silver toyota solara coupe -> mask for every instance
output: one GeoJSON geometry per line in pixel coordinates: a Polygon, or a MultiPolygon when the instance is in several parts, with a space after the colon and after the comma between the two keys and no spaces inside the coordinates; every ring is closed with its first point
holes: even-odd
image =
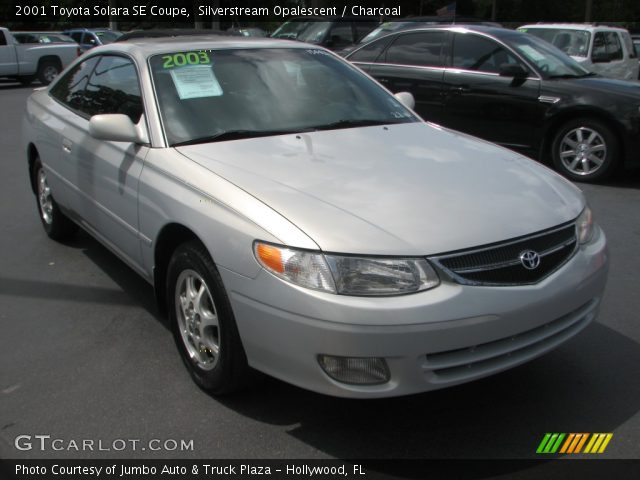
{"type": "Polygon", "coordinates": [[[154,286],[160,307],[170,318],[179,352],[198,386],[216,394],[229,393],[244,384],[252,368],[312,391],[344,397],[386,397],[422,392],[480,378],[531,360],[570,339],[597,316],[609,263],[605,238],[578,188],[548,169],[509,150],[421,121],[412,110],[412,96],[404,93],[394,96],[365,74],[323,48],[281,40],[195,36],[183,38],[135,39],[93,49],[78,59],[47,88],[35,92],[28,101],[24,122],[24,150],[41,221],[49,238],[66,239],[80,225],[154,286]]]}

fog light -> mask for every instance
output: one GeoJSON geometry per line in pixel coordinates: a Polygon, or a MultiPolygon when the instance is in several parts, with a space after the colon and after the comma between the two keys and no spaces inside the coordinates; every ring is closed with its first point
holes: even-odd
{"type": "Polygon", "coordinates": [[[323,355],[319,355],[318,360],[321,367],[331,378],[342,383],[362,385],[371,385],[382,384],[388,382],[390,378],[390,373],[386,361],[382,358],[366,357],[362,358],[350,357],[342,357],[323,355]]]}

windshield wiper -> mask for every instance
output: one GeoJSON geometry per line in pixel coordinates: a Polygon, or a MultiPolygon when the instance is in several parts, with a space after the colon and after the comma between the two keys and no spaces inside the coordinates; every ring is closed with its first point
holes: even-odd
{"type": "Polygon", "coordinates": [[[170,147],[175,147],[199,144],[230,140],[280,135],[299,133],[301,130],[231,130],[227,131],[179,142],[173,143],[170,147]]]}
{"type": "Polygon", "coordinates": [[[385,125],[389,124],[406,123],[405,121],[397,120],[354,119],[344,119],[335,122],[309,127],[312,130],[327,130],[345,128],[351,128],[369,126],[385,125]]]}

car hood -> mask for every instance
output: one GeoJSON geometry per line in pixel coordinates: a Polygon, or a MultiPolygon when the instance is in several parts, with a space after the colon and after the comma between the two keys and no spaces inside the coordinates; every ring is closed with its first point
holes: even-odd
{"type": "Polygon", "coordinates": [[[584,206],[583,197],[577,188],[547,168],[511,151],[471,137],[424,123],[394,125],[323,131],[177,147],[179,152],[257,198],[281,214],[303,231],[324,251],[384,255],[426,255],[456,250],[495,242],[528,234],[558,225],[576,218],[584,206]]]}
{"type": "Polygon", "coordinates": [[[594,77],[577,78],[560,80],[561,82],[569,84],[569,88],[573,90],[578,84],[582,92],[589,90],[609,95],[630,97],[636,100],[640,100],[640,82],[594,76],[594,77]]]}

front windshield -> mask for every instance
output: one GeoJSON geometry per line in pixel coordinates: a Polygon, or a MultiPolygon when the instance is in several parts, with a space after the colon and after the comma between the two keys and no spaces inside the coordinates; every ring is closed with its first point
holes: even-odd
{"type": "Polygon", "coordinates": [[[253,136],[361,126],[411,122],[418,121],[400,102],[358,71],[323,50],[312,49],[274,48],[263,49],[199,50],[152,56],[149,61],[163,124],[169,144],[202,143],[219,139],[245,138],[253,136]]]}
{"type": "Polygon", "coordinates": [[[326,36],[327,32],[331,27],[331,22],[314,22],[302,31],[298,33],[297,40],[304,42],[316,44],[320,44],[326,36]]]}
{"type": "Polygon", "coordinates": [[[563,52],[547,42],[535,36],[526,34],[515,34],[508,37],[508,41],[511,46],[531,63],[535,65],[541,73],[550,78],[557,77],[579,77],[589,75],[589,72],[581,66],[574,60],[563,52]]]}
{"type": "Polygon", "coordinates": [[[95,32],[95,33],[100,40],[102,44],[107,44],[112,43],[119,38],[122,34],[121,32],[111,31],[97,31],[99,32],[95,32]]]}
{"type": "Polygon", "coordinates": [[[283,38],[296,39],[299,33],[301,32],[314,22],[307,21],[301,21],[291,20],[293,21],[288,21],[281,25],[271,36],[274,38],[283,38]]]}
{"type": "Polygon", "coordinates": [[[532,28],[520,29],[520,30],[538,37],[552,44],[570,56],[587,57],[590,40],[590,33],[584,30],[549,28],[537,28],[532,28]]]}

